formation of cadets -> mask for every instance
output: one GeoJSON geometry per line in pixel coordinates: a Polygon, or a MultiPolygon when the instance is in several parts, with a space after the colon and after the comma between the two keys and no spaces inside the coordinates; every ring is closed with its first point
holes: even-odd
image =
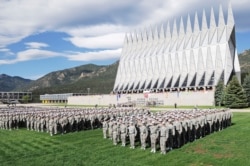
{"type": "Polygon", "coordinates": [[[188,142],[192,142],[214,132],[220,131],[227,127],[231,125],[232,112],[228,109],[223,109],[217,110],[213,109],[203,110],[193,109],[195,110],[176,110],[154,113],[145,112],[137,114],[130,116],[124,116],[120,117],[112,118],[103,122],[103,137],[111,139],[114,145],[121,143],[121,146],[126,146],[129,142],[131,150],[135,148],[135,144],[140,147],[144,150],[149,146],[154,154],[159,147],[161,154],[165,154],[174,148],[179,148],[188,142]]]}
{"type": "Polygon", "coordinates": [[[13,109],[0,109],[0,128],[8,130],[17,129],[20,127],[25,127],[29,130],[33,131],[50,133],[51,136],[58,134],[64,134],[64,133],[77,131],[89,129],[100,128],[102,119],[108,115],[105,115],[103,109],[85,109],[63,108],[56,108],[22,107],[16,107],[13,109]]]}
{"type": "Polygon", "coordinates": [[[133,108],[53,108],[31,107],[16,107],[13,109],[0,109],[0,128],[8,130],[17,129],[21,127],[25,127],[29,130],[33,130],[39,132],[47,132],[52,136],[56,134],[64,134],[68,132],[99,128],[103,128],[103,137],[111,139],[114,145],[120,144],[125,147],[129,143],[132,150],[139,145],[144,150],[150,146],[152,154],[156,152],[159,147],[162,155],[174,148],[179,148],[188,142],[192,142],[205,136],[211,133],[219,131],[231,125],[232,112],[228,109],[213,109],[201,110],[197,109],[189,110],[176,110],[163,111],[155,113],[149,111],[145,109],[133,108]]]}
{"type": "Polygon", "coordinates": [[[10,130],[15,129],[19,129],[19,127],[25,127],[29,130],[33,131],[50,133],[51,136],[58,134],[65,134],[63,133],[78,131],[90,129],[101,128],[104,120],[112,119],[117,117],[134,115],[139,113],[144,110],[135,109],[127,110],[112,108],[58,108],[50,107],[52,108],[40,107],[15,107],[11,109],[9,108],[0,108],[0,128],[3,129],[10,130]]]}

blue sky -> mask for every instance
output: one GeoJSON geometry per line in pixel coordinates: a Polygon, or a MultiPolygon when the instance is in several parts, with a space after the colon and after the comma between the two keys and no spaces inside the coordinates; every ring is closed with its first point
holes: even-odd
{"type": "MultiPolygon", "coordinates": [[[[51,72],[90,63],[101,65],[105,65],[113,63],[118,60],[121,54],[123,40],[126,33],[166,23],[168,21],[173,22],[174,17],[178,21],[182,15],[185,23],[187,14],[194,16],[196,10],[200,16],[204,8],[209,19],[211,7],[213,5],[215,13],[218,13],[219,6],[221,3],[224,12],[224,16],[226,21],[227,13],[228,1],[222,0],[210,0],[206,1],[194,0],[178,0],[156,0],[152,1],[144,0],[115,0],[24,0],[1,0],[0,5],[0,74],[6,74],[12,76],[19,76],[30,79],[37,79],[51,72]]],[[[250,12],[249,8],[250,4],[250,0],[231,0],[236,26],[236,35],[238,54],[250,48],[250,22],[249,20],[250,12]]]]}

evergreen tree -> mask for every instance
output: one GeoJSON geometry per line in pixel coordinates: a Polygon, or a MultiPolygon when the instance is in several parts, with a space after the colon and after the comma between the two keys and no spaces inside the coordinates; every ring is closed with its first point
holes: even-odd
{"type": "Polygon", "coordinates": [[[215,106],[219,106],[223,105],[224,91],[224,85],[222,80],[220,80],[215,88],[215,92],[214,96],[215,106]]]}
{"type": "Polygon", "coordinates": [[[248,74],[245,78],[243,82],[243,89],[245,90],[247,98],[248,106],[250,106],[250,74],[248,74]]]}
{"type": "Polygon", "coordinates": [[[226,89],[225,98],[225,106],[229,108],[246,108],[248,106],[247,101],[247,99],[246,94],[244,90],[240,84],[236,76],[233,76],[232,80],[229,83],[226,89]]]}

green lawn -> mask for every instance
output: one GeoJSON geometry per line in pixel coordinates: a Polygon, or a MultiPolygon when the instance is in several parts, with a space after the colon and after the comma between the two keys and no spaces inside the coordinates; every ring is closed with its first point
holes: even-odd
{"type": "Polygon", "coordinates": [[[163,165],[172,165],[176,166],[187,165],[193,166],[200,165],[211,166],[209,165],[241,166],[250,165],[250,113],[234,113],[233,126],[230,127],[222,131],[210,135],[195,142],[187,144],[181,148],[173,150],[165,155],[161,155],[159,151],[155,154],[150,153],[150,148],[147,148],[146,151],[141,150],[138,143],[136,149],[129,149],[129,147],[114,146],[110,140],[104,139],[102,137],[102,129],[83,131],[76,133],[71,133],[64,135],[57,135],[52,137],[45,133],[40,133],[33,131],[28,131],[24,129],[11,131],[0,130],[0,165],[47,165],[81,165],[94,166],[98,165],[139,166],[154,165],[158,166],[163,165]]]}

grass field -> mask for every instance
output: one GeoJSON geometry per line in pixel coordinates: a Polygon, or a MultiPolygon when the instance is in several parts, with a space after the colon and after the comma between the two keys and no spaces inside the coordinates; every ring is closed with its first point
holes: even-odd
{"type": "Polygon", "coordinates": [[[129,149],[129,146],[125,147],[121,147],[120,145],[114,146],[110,140],[104,139],[102,137],[102,130],[100,129],[88,131],[83,131],[76,133],[71,133],[64,135],[57,135],[52,137],[45,133],[40,133],[33,131],[28,131],[24,129],[10,131],[0,130],[0,166],[11,165],[25,165],[23,166],[32,165],[79,165],[94,166],[98,165],[135,166],[153,166],[169,165],[180,166],[184,165],[193,166],[200,165],[209,166],[213,165],[238,166],[243,166],[250,165],[250,113],[234,113],[233,122],[232,126],[222,131],[210,135],[195,142],[187,144],[181,148],[173,150],[165,155],[161,155],[159,151],[155,154],[150,153],[150,148],[147,148],[146,151],[141,150],[138,143],[136,149],[129,149]]]}

